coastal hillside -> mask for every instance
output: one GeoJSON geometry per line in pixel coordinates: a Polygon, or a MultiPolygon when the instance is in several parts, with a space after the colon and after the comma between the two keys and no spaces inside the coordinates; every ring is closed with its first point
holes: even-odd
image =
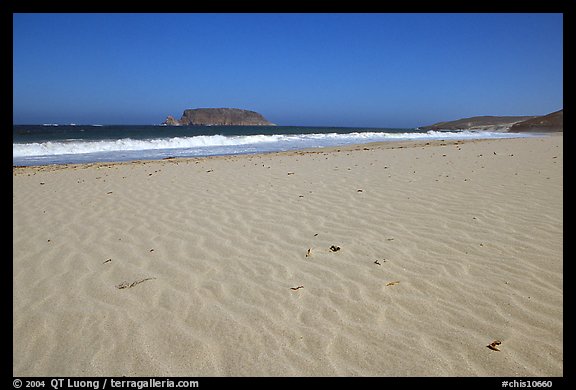
{"type": "Polygon", "coordinates": [[[437,123],[431,125],[419,127],[420,130],[428,131],[431,130],[480,130],[491,131],[514,132],[563,132],[563,109],[560,110],[543,116],[479,116],[437,123]]]}
{"type": "Polygon", "coordinates": [[[185,109],[179,121],[171,116],[167,117],[163,124],[172,126],[191,125],[227,125],[256,126],[260,125],[269,126],[274,125],[257,112],[234,108],[198,108],[196,109],[185,109]]]}
{"type": "Polygon", "coordinates": [[[419,127],[419,129],[427,131],[432,130],[476,130],[499,131],[508,131],[512,125],[531,119],[536,118],[536,116],[476,116],[474,117],[464,118],[452,121],[439,122],[431,125],[419,127]]]}
{"type": "Polygon", "coordinates": [[[563,109],[558,111],[542,116],[534,118],[521,122],[515,124],[511,126],[509,132],[563,132],[563,109]]]}

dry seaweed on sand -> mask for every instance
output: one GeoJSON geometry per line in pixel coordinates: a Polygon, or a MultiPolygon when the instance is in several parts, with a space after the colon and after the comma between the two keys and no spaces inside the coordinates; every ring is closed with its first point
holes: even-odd
{"type": "Polygon", "coordinates": [[[500,340],[496,340],[494,341],[488,345],[487,344],[487,348],[488,348],[495,351],[500,351],[500,349],[496,347],[499,345],[501,345],[501,341],[500,340]]]}
{"type": "Polygon", "coordinates": [[[146,278],[129,283],[125,281],[115,286],[118,289],[122,289],[131,288],[139,284],[149,280],[156,279],[156,278],[151,277],[153,278],[146,278]]]}

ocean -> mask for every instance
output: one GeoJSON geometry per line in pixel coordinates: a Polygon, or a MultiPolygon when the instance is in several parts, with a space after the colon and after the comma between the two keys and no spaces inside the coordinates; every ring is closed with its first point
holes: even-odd
{"type": "Polygon", "coordinates": [[[366,128],[287,126],[172,126],[150,125],[66,125],[46,124],[44,125],[13,125],[13,166],[22,166],[79,163],[108,162],[160,159],[179,157],[200,157],[220,155],[249,154],[296,150],[378,142],[414,140],[511,138],[535,136],[533,134],[475,131],[426,131],[410,128],[366,128]]]}

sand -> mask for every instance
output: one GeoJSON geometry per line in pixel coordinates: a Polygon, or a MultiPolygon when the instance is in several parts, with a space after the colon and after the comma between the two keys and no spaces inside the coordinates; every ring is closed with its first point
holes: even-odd
{"type": "Polygon", "coordinates": [[[315,151],[125,163],[13,168],[13,376],[563,376],[563,136],[520,139],[373,144],[315,151]],[[499,339],[498,352],[486,346],[499,339]]]}

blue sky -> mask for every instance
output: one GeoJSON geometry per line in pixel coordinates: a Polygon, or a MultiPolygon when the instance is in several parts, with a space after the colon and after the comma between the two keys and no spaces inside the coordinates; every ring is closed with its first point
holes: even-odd
{"type": "Polygon", "coordinates": [[[279,125],[390,127],[412,127],[477,115],[534,115],[545,114],[563,108],[563,14],[516,14],[283,14],[13,14],[13,119],[15,124],[48,123],[158,124],[168,115],[179,118],[185,108],[231,107],[255,110],[279,125]]]}

